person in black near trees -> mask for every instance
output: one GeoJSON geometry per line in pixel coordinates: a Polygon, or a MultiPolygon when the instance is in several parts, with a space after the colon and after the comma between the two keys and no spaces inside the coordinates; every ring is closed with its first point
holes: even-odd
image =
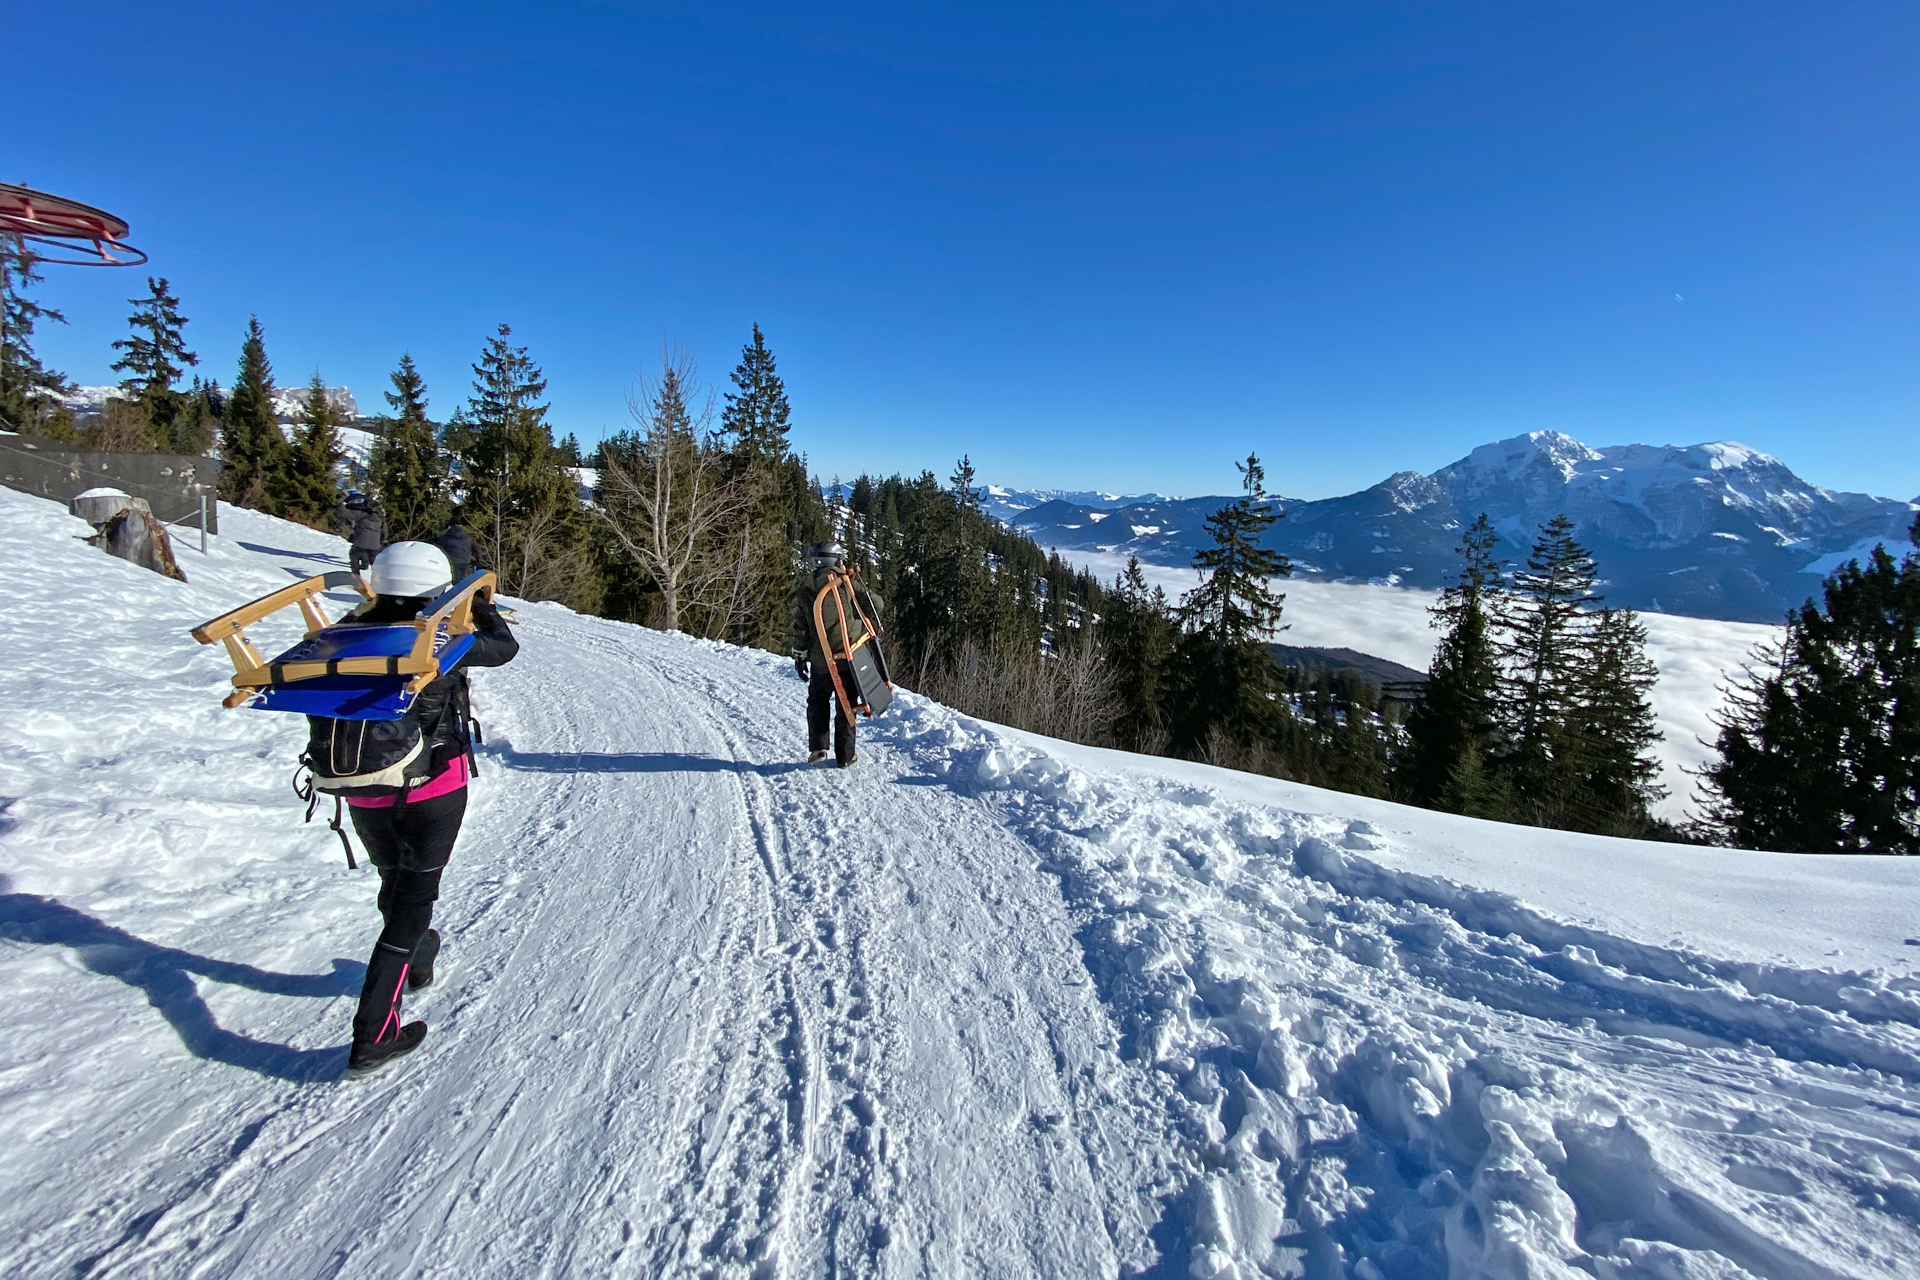
{"type": "Polygon", "coordinates": [[[450,563],[453,581],[458,583],[477,568],[487,567],[479,548],[462,524],[454,522],[435,540],[435,544],[445,553],[450,563]]]}
{"type": "MultiPolygon", "coordinates": [[[[810,763],[826,757],[831,717],[833,752],[838,765],[845,769],[857,760],[852,709],[840,707],[827,657],[828,650],[843,652],[866,636],[865,626],[857,615],[843,621],[832,602],[822,611],[827,634],[823,637],[815,623],[814,602],[836,572],[844,572],[845,549],[839,542],[810,546],[793,594],[789,628],[791,653],[798,676],[808,682],[807,713],[810,763]]],[[[859,597],[858,605],[870,618],[879,619],[878,600],[856,579],[850,584],[859,597]]],[[[842,686],[852,690],[855,680],[849,662],[837,660],[842,686]]]]}
{"type": "Polygon", "coordinates": [[[355,490],[348,493],[342,505],[334,514],[349,528],[349,567],[353,573],[360,574],[370,565],[385,545],[386,531],[384,520],[377,511],[372,501],[362,492],[355,490]]]}
{"type": "MultiPolygon", "coordinates": [[[[515,658],[519,646],[491,600],[476,597],[472,606],[475,640],[462,659],[419,692],[406,714],[416,719],[431,759],[427,780],[404,794],[348,798],[354,826],[382,881],[377,903],[385,924],[370,960],[354,1022],[349,1071],[361,1073],[417,1048],[427,1035],[425,1022],[400,1023],[402,995],[431,985],[441,938],[430,926],[441,879],[464,818],[472,747],[466,667],[498,667],[515,658]]],[[[429,543],[402,542],[385,549],[373,564],[366,581],[376,597],[373,608],[353,619],[355,624],[382,625],[412,621],[429,600],[451,585],[454,575],[444,553],[429,543]]]]}

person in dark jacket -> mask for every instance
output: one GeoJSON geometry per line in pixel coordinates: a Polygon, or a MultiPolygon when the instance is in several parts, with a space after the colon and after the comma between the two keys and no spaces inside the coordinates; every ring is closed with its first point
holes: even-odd
{"type": "MultiPolygon", "coordinates": [[[[518,643],[490,599],[474,598],[475,641],[458,663],[422,689],[410,707],[431,757],[428,780],[400,796],[348,797],[354,827],[382,881],[377,901],[384,925],[369,962],[354,1023],[349,1069],[358,1074],[417,1048],[426,1036],[425,1022],[401,1023],[403,993],[431,985],[441,936],[430,927],[443,873],[460,830],[466,806],[471,748],[466,668],[503,666],[517,655],[518,643]]],[[[430,543],[401,542],[385,549],[373,563],[366,582],[375,595],[374,607],[352,619],[355,624],[382,625],[412,621],[429,600],[450,586],[453,576],[445,554],[430,543]]]]}
{"type": "Polygon", "coordinates": [[[351,491],[335,514],[349,528],[349,567],[353,573],[360,574],[372,563],[386,543],[386,530],[383,517],[379,515],[372,501],[359,491],[351,491]]]}
{"type": "Polygon", "coordinates": [[[479,547],[461,523],[453,522],[436,540],[436,544],[446,555],[449,560],[454,583],[461,581],[476,569],[487,567],[479,547]]]}
{"type": "MultiPolygon", "coordinates": [[[[822,637],[814,617],[814,602],[836,572],[844,571],[845,551],[839,542],[811,546],[792,596],[789,632],[791,651],[797,674],[808,683],[807,710],[810,764],[826,757],[830,719],[835,762],[844,769],[856,761],[856,738],[851,709],[840,707],[826,653],[844,651],[867,636],[867,629],[857,613],[843,620],[831,600],[822,612],[828,633],[822,637]]],[[[858,607],[877,623],[880,613],[877,599],[856,579],[852,586],[858,597],[858,607]]],[[[837,662],[843,687],[852,688],[854,679],[850,664],[843,659],[837,662]]]]}

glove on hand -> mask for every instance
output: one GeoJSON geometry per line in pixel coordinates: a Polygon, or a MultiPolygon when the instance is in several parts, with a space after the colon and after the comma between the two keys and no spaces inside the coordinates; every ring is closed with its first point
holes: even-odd
{"type": "Polygon", "coordinates": [[[804,681],[810,679],[810,669],[808,660],[804,657],[795,657],[794,662],[794,667],[799,678],[804,681]]]}

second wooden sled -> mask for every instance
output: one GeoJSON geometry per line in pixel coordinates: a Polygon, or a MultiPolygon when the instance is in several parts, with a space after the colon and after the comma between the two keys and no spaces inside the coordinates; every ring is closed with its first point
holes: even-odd
{"type": "Polygon", "coordinates": [[[813,606],[815,632],[828,656],[828,671],[843,715],[852,727],[856,710],[870,718],[884,712],[891,704],[893,693],[883,653],[880,647],[877,622],[866,615],[849,573],[833,573],[826,584],[816,595],[813,606]],[[840,621],[841,649],[828,646],[824,610],[830,596],[840,621]],[[859,641],[848,645],[846,638],[850,630],[847,624],[849,617],[858,618],[865,634],[859,641]],[[841,674],[842,662],[852,674],[854,687],[850,692],[841,674]]]}
{"type": "Polygon", "coordinates": [[[467,652],[475,640],[471,613],[475,596],[491,597],[498,581],[492,572],[479,570],[430,601],[412,621],[371,625],[353,621],[371,607],[374,600],[356,574],[336,571],[299,581],[192,629],[191,635],[202,644],[223,643],[235,666],[234,691],[223,701],[226,707],[242,706],[346,719],[391,720],[403,716],[418,693],[467,652]],[[307,625],[305,638],[269,662],[246,636],[245,628],[281,610],[298,606],[307,625]],[[352,588],[363,599],[338,623],[330,623],[315,598],[334,588],[352,588]]]}

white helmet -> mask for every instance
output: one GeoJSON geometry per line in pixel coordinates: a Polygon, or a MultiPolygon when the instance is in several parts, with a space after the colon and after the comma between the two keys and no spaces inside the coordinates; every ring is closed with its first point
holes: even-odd
{"type": "Polygon", "coordinates": [[[404,541],[392,544],[381,551],[366,574],[367,586],[376,595],[409,598],[432,597],[451,586],[451,566],[445,553],[434,544],[417,541],[404,541]]]}

